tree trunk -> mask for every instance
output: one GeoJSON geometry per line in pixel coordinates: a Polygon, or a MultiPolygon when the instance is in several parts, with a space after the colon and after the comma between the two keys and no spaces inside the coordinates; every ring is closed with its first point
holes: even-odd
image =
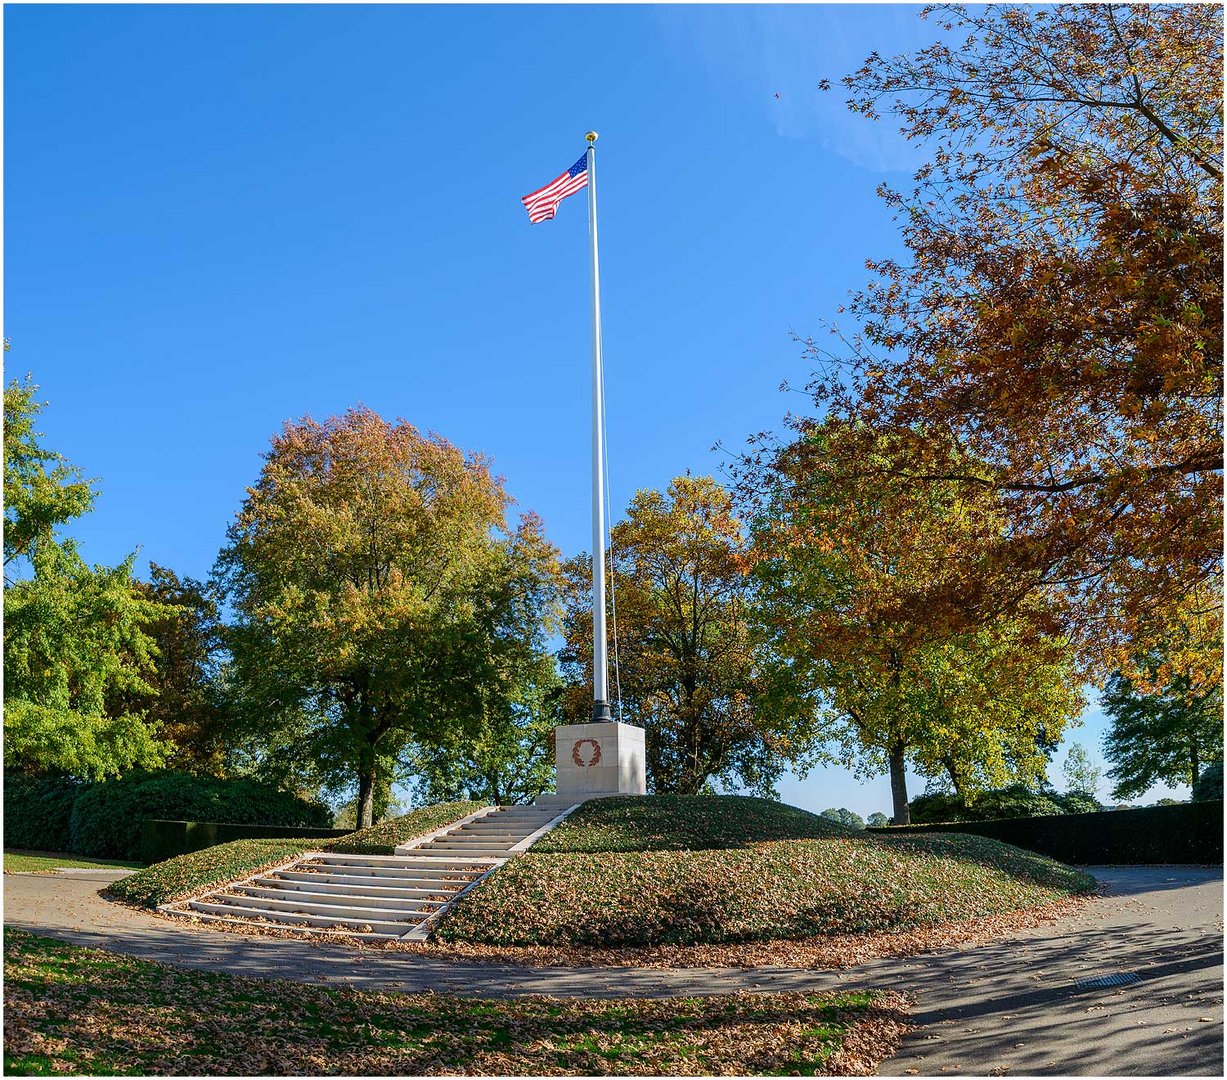
{"type": "Polygon", "coordinates": [[[910,825],[910,812],[906,787],[904,745],[901,741],[892,746],[889,752],[889,765],[893,807],[893,823],[897,825],[910,825]]]}
{"type": "Polygon", "coordinates": [[[359,768],[359,784],[356,815],[357,827],[360,829],[369,827],[374,824],[373,816],[376,776],[374,767],[366,768],[359,768]]]}

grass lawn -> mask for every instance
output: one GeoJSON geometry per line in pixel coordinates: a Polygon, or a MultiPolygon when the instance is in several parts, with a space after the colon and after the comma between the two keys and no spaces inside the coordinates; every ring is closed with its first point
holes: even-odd
{"type": "Polygon", "coordinates": [[[139,869],[145,864],[140,863],[105,860],[64,853],[13,851],[5,850],[4,856],[3,872],[51,871],[61,868],[109,868],[113,867],[139,869]]]}
{"type": "Polygon", "coordinates": [[[839,1075],[868,1073],[894,1049],[905,1028],[901,998],[894,993],[746,994],[707,998],[590,1000],[535,997],[502,1000],[363,992],[184,970],[70,945],[5,928],[5,1072],[11,1075],[83,1074],[272,1075],[712,1075],[839,1075]]]}
{"type": "Polygon", "coordinates": [[[1090,876],[1040,855],[984,838],[958,834],[892,836],[854,831],[799,809],[761,799],[703,796],[688,798],[662,796],[591,800],[522,857],[506,865],[443,917],[435,937],[444,942],[497,946],[570,946],[621,947],[726,944],[910,931],[1014,913],[1094,888],[1090,876]]]}

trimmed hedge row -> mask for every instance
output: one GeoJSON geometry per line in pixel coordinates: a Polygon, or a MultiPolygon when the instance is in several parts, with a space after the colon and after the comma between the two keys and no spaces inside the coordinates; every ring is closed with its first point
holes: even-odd
{"type": "Polygon", "coordinates": [[[894,835],[913,833],[963,833],[987,837],[1039,853],[1071,865],[1192,864],[1223,864],[1223,801],[1215,801],[1078,814],[1012,818],[983,821],[881,827],[869,831],[894,835]]]}
{"type": "Polygon", "coordinates": [[[88,785],[66,777],[31,777],[18,774],[6,774],[4,778],[3,813],[3,842],[5,848],[58,852],[70,851],[70,816],[75,799],[88,785]]]}
{"type": "Polygon", "coordinates": [[[132,860],[140,858],[143,823],[149,819],[192,820],[291,827],[326,828],[332,825],[332,812],[327,806],[249,779],[224,780],[168,771],[140,772],[92,784],[57,778],[33,779],[16,775],[5,776],[4,807],[4,846],[53,851],[67,851],[96,857],[132,860]]]}
{"type": "Polygon", "coordinates": [[[150,865],[175,856],[238,840],[247,839],[320,838],[331,839],[350,835],[355,830],[315,828],[296,826],[274,826],[192,821],[178,821],[151,819],[143,822],[140,853],[140,860],[150,865]]]}

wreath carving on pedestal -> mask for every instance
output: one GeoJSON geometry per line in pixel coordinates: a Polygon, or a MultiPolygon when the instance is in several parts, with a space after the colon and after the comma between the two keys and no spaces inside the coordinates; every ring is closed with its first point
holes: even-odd
{"type": "Polygon", "coordinates": [[[576,741],[573,746],[571,754],[572,760],[575,765],[582,768],[595,766],[600,763],[602,754],[599,742],[591,738],[584,738],[576,741]],[[589,760],[584,760],[580,750],[586,745],[591,747],[591,756],[589,760]]]}

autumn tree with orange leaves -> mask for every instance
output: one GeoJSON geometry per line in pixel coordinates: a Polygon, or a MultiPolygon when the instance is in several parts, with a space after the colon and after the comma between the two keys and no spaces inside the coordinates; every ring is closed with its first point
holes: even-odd
{"type": "Polygon", "coordinates": [[[524,653],[544,651],[543,633],[556,592],[557,553],[531,514],[513,532],[505,522],[509,499],[485,459],[402,421],[388,422],[367,408],[354,408],[339,417],[288,423],[272,441],[259,477],[249,490],[215,571],[238,617],[227,632],[238,711],[271,754],[274,766],[301,762],[332,790],[357,787],[358,827],[369,825],[387,796],[402,754],[412,745],[440,746],[469,734],[475,737],[511,707],[517,674],[530,664],[524,653]]]}
{"type": "MultiPolygon", "coordinates": [[[[712,477],[677,476],[665,491],[640,490],[611,532],[614,572],[608,577],[610,598],[616,597],[616,650],[610,653],[619,697],[614,717],[645,728],[648,784],[653,793],[698,794],[711,779],[728,789],[745,789],[768,796],[787,765],[803,765],[813,745],[813,705],[790,689],[788,673],[754,635],[751,617],[755,583],[748,573],[746,531],[735,514],[730,494],[712,477]]],[[[567,564],[572,585],[565,624],[564,673],[570,681],[569,714],[584,723],[588,718],[592,674],[591,559],[586,555],[567,564]]]]}
{"type": "Polygon", "coordinates": [[[811,390],[827,430],[843,426],[839,457],[827,460],[845,487],[893,486],[898,500],[929,488],[954,489],[1000,516],[1003,525],[989,547],[968,557],[966,591],[954,591],[929,610],[943,631],[970,630],[1042,599],[1077,647],[1082,673],[1099,682],[1117,668],[1146,681],[1132,660],[1175,638],[1186,642],[1160,680],[1180,679],[1194,691],[1221,682],[1222,462],[1222,13],[1217,5],[1080,5],[936,7],[925,11],[945,36],[916,54],[875,56],[845,81],[852,109],[872,119],[888,116],[929,153],[910,190],[882,189],[897,214],[908,257],[869,263],[876,276],[848,305],[859,333],[808,345],[816,370],[811,390]],[[890,454],[873,453],[885,432],[892,438],[890,454]]]}

